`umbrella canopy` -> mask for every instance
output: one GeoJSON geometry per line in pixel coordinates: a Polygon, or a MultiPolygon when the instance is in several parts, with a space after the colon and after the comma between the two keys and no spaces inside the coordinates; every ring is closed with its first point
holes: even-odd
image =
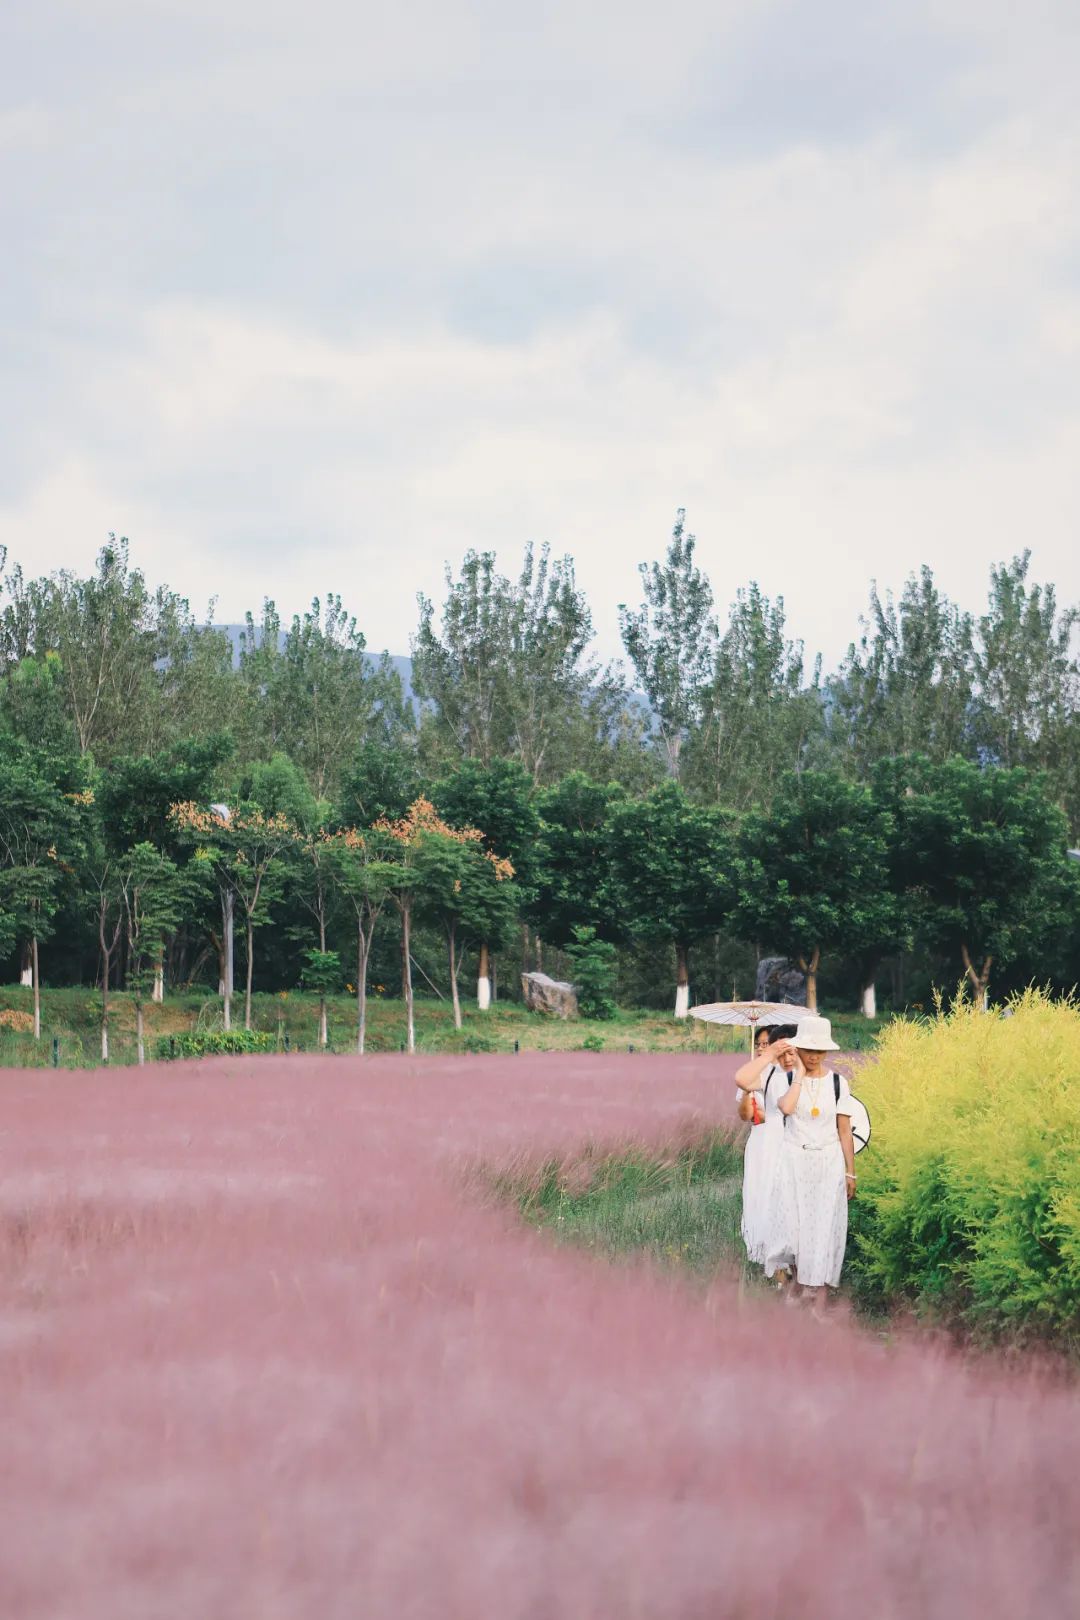
{"type": "Polygon", "coordinates": [[[690,1016],[707,1023],[748,1027],[751,1031],[751,1047],[754,1039],[753,1033],[759,1027],[776,1026],[798,1021],[800,1017],[809,1015],[809,1009],[801,1005],[753,1000],[704,1004],[690,1009],[690,1016]]]}

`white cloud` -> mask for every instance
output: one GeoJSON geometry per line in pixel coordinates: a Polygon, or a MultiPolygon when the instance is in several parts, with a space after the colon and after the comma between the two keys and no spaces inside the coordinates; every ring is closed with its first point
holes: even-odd
{"type": "Polygon", "coordinates": [[[293,7],[100,4],[87,31],[82,8],[52,2],[23,24],[27,53],[0,124],[0,154],[14,155],[6,392],[0,404],[0,539],[27,567],[87,566],[108,528],[128,533],[143,566],[233,619],[266,592],[289,611],[329,587],[341,589],[373,642],[405,650],[418,589],[439,592],[443,562],[470,545],[496,548],[511,569],[528,539],[574,552],[608,653],[617,650],[614,604],[636,593],[635,563],[660,551],[677,504],[686,504],[721,600],[752,575],[788,598],[793,628],[815,647],[843,650],[873,574],[893,585],[926,560],[965,601],[978,601],[990,561],[1033,545],[1037,570],[1080,598],[1075,480],[1080,401],[1078,382],[1076,35],[1065,5],[1029,12],[1019,30],[995,6],[879,9],[872,27],[849,0],[820,11],[823,44],[805,74],[788,4],[641,8],[313,5],[301,30],[293,7]],[[846,73],[843,118],[824,105],[835,63],[846,73]]]}

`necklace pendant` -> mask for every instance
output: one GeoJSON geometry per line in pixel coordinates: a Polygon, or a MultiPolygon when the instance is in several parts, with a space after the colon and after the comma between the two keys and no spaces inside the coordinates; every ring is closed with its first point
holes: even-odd
{"type": "Polygon", "coordinates": [[[820,1115],[820,1109],[816,1106],[811,1107],[811,1117],[816,1118],[820,1115]]]}

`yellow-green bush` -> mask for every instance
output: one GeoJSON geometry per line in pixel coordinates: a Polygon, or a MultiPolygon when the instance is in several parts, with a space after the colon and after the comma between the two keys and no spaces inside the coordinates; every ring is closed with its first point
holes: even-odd
{"type": "Polygon", "coordinates": [[[1029,991],[1004,1013],[985,1014],[963,1004],[933,1022],[895,1022],[882,1034],[877,1057],[861,1070],[854,1085],[871,1112],[874,1138],[859,1160],[859,1195],[852,1208],[851,1281],[869,1304],[887,1306],[905,1300],[950,1316],[982,1335],[1054,1342],[1080,1350],[1080,1007],[1029,991]]]}

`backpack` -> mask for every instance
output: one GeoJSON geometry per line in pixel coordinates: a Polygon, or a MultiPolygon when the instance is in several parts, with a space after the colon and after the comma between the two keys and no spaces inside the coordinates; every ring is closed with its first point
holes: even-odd
{"type": "MultiPolygon", "coordinates": [[[[852,1094],[850,1100],[854,1106],[851,1118],[854,1152],[858,1153],[868,1146],[871,1135],[871,1124],[868,1111],[863,1103],[852,1094]]],[[[839,1103],[841,1091],[841,1076],[835,1070],[833,1074],[834,1100],[839,1103]]],[[[768,1087],[773,1075],[776,1071],[775,1066],[766,1080],[762,1096],[763,1110],[767,1099],[768,1087]]],[[[787,1071],[785,1075],[788,1088],[792,1083],[794,1076],[792,1071],[787,1071]]],[[[788,1119],[785,1115],[785,1126],[788,1119]]]]}

